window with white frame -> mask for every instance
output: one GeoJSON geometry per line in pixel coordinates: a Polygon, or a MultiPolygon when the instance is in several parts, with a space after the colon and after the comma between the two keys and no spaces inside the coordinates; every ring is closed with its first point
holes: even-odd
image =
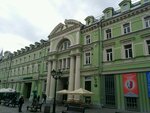
{"type": "Polygon", "coordinates": [[[123,25],[123,33],[126,34],[131,32],[130,25],[130,23],[126,23],[124,24],[123,25]]]}
{"type": "Polygon", "coordinates": [[[113,59],[113,57],[112,48],[108,48],[110,49],[106,49],[106,61],[112,61],[113,59]]]}
{"type": "Polygon", "coordinates": [[[150,16],[148,16],[144,18],[145,28],[146,28],[150,27],[150,16]]]}
{"type": "Polygon", "coordinates": [[[84,58],[85,60],[84,59],[84,64],[91,64],[91,52],[85,52],[84,58]]]}
{"type": "Polygon", "coordinates": [[[59,62],[59,69],[62,69],[62,59],[60,59],[59,62]]]}
{"type": "Polygon", "coordinates": [[[111,29],[107,29],[105,32],[106,36],[106,40],[107,39],[113,38],[112,37],[111,29]]]}
{"type": "Polygon", "coordinates": [[[70,58],[67,58],[67,68],[70,68],[70,58]]]}
{"type": "Polygon", "coordinates": [[[131,58],[133,57],[132,46],[132,44],[128,44],[124,45],[124,54],[126,59],[131,58]]]}
{"type": "Polygon", "coordinates": [[[59,48],[59,51],[65,50],[69,48],[70,46],[70,41],[68,40],[66,40],[62,43],[61,44],[59,48]]]}
{"type": "Polygon", "coordinates": [[[66,58],[64,58],[63,61],[63,69],[67,68],[66,67],[66,58]]]}
{"type": "Polygon", "coordinates": [[[107,17],[108,19],[111,15],[110,16],[110,11],[108,11],[109,12],[106,12],[107,17]]]}
{"type": "Polygon", "coordinates": [[[147,53],[149,56],[150,54],[150,39],[148,40],[146,40],[147,53]]]}
{"type": "Polygon", "coordinates": [[[90,35],[87,35],[85,38],[85,44],[90,44],[91,43],[91,39],[90,35]]]}
{"type": "Polygon", "coordinates": [[[123,11],[127,11],[128,9],[128,4],[124,4],[123,7],[123,11]]]}

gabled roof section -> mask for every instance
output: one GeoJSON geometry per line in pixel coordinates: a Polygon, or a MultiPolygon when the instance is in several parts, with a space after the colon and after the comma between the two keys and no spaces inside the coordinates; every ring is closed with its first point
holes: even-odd
{"type": "Polygon", "coordinates": [[[67,27],[77,25],[82,25],[82,23],[76,20],[72,19],[65,19],[65,21],[64,22],[67,27]]]}
{"type": "Polygon", "coordinates": [[[51,32],[49,37],[52,35],[57,34],[58,32],[58,34],[62,32],[63,31],[65,31],[69,29],[70,28],[75,28],[79,27],[83,25],[82,23],[76,20],[72,19],[65,19],[64,24],[63,23],[59,23],[52,31],[53,32],[51,32]]]}
{"type": "Polygon", "coordinates": [[[62,30],[64,25],[65,24],[59,23],[52,31],[50,34],[51,35],[56,33],[62,30]]]}

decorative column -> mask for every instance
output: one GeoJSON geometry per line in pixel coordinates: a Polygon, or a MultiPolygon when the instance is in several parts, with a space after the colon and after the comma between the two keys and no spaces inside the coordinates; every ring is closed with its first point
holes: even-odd
{"type": "MultiPolygon", "coordinates": [[[[80,54],[77,54],[76,57],[76,65],[75,70],[76,68],[75,73],[75,90],[80,88],[80,54]]],[[[80,99],[79,96],[75,96],[74,98],[75,100],[79,100],[80,99]]]]}
{"type": "MultiPolygon", "coordinates": [[[[73,91],[74,87],[74,72],[75,64],[75,60],[74,56],[71,56],[70,61],[70,68],[69,81],[69,85],[68,89],[69,91],[73,91]]],[[[68,95],[68,100],[69,100],[73,99],[73,95],[68,95]]]]}
{"type": "Polygon", "coordinates": [[[48,98],[50,95],[49,91],[50,93],[50,87],[51,75],[51,61],[48,62],[48,68],[47,79],[46,90],[46,94],[48,98]]]}
{"type": "MultiPolygon", "coordinates": [[[[54,97],[54,91],[55,83],[55,79],[51,76],[50,89],[50,99],[51,101],[54,97]]],[[[53,71],[53,69],[56,70],[56,60],[53,61],[52,69],[53,71]]],[[[51,73],[51,72],[50,71],[50,73],[51,73]]]]}

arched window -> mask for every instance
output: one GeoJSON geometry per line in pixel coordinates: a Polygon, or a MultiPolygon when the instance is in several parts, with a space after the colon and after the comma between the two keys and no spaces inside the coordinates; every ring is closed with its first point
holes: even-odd
{"type": "Polygon", "coordinates": [[[68,40],[66,40],[62,42],[59,47],[59,51],[62,51],[68,49],[70,46],[70,41],[68,40]]]}

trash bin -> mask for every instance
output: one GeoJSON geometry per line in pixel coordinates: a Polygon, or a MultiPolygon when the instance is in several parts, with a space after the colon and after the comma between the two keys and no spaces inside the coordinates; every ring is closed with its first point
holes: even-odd
{"type": "Polygon", "coordinates": [[[50,105],[46,104],[44,107],[44,113],[50,113],[50,105]]]}

